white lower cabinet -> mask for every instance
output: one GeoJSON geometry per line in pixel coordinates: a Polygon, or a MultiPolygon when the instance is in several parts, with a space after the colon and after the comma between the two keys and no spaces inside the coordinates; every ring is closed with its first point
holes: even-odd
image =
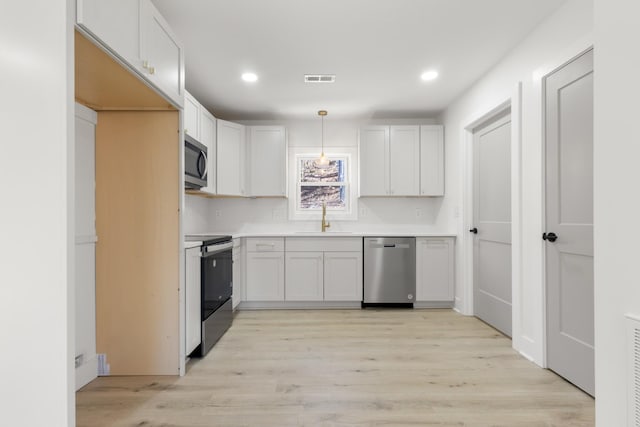
{"type": "Polygon", "coordinates": [[[201,251],[200,246],[185,249],[185,312],[186,334],[186,345],[185,352],[188,356],[201,342],[201,251]]]}
{"type": "Polygon", "coordinates": [[[331,301],[350,302],[362,300],[362,238],[323,237],[307,238],[294,238],[286,238],[286,282],[285,301],[331,301]]]}
{"type": "Polygon", "coordinates": [[[323,287],[324,266],[323,261],[324,257],[322,252],[286,252],[285,259],[285,301],[323,301],[323,287]]]}
{"type": "Polygon", "coordinates": [[[285,291],[285,262],[283,249],[284,243],[282,238],[267,239],[247,238],[245,243],[247,248],[246,261],[246,290],[245,301],[284,301],[285,291]]]}
{"type": "Polygon", "coordinates": [[[241,238],[233,239],[233,252],[232,256],[233,264],[233,273],[232,305],[234,310],[244,299],[244,270],[243,266],[244,256],[243,252],[244,246],[241,238]]]}
{"type": "Polygon", "coordinates": [[[417,238],[416,245],[417,266],[416,277],[417,281],[416,292],[416,302],[452,302],[454,299],[454,289],[455,283],[454,276],[455,272],[454,259],[454,238],[450,237],[424,237],[417,238]]]}
{"type": "Polygon", "coordinates": [[[324,255],[324,301],[362,301],[363,283],[363,258],[361,252],[326,252],[324,255]]]}

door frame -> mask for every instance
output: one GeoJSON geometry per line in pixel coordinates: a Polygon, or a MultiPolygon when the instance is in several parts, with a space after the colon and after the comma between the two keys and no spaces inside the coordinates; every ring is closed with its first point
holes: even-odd
{"type": "Polygon", "coordinates": [[[512,92],[511,96],[489,109],[475,114],[463,122],[461,141],[463,142],[462,155],[463,184],[461,205],[463,211],[460,220],[460,238],[462,250],[462,259],[463,293],[462,304],[455,305],[464,315],[474,315],[474,309],[474,251],[473,238],[469,232],[473,222],[474,196],[474,129],[486,122],[494,120],[503,115],[510,109],[511,121],[511,178],[512,244],[512,333],[514,342],[519,332],[519,324],[514,313],[520,312],[516,306],[519,299],[519,294],[521,271],[521,201],[521,116],[522,84],[518,82],[512,92]]]}
{"type": "MultiPolygon", "coordinates": [[[[546,166],[547,145],[546,130],[546,100],[547,78],[552,74],[564,67],[588,52],[594,49],[593,43],[588,42],[586,47],[583,46],[578,52],[573,54],[570,58],[551,66],[540,72],[540,87],[541,123],[541,201],[541,222],[540,236],[546,229],[546,175],[547,171],[546,166]]],[[[547,246],[544,241],[540,238],[539,243],[542,253],[541,266],[542,322],[542,367],[548,368],[547,354],[548,350],[547,345],[548,340],[547,333],[547,271],[546,265],[547,255],[547,246]]]]}

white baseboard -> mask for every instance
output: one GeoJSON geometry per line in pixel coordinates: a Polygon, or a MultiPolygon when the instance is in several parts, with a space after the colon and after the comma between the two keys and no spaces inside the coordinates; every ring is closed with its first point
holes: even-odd
{"type": "Polygon", "coordinates": [[[238,305],[237,310],[250,310],[273,309],[357,309],[361,309],[361,301],[350,302],[352,301],[342,302],[316,301],[300,302],[266,301],[262,302],[250,301],[243,301],[238,305]]]}
{"type": "Polygon", "coordinates": [[[86,361],[75,369],[75,386],[76,391],[83,387],[90,382],[97,378],[98,368],[98,364],[96,356],[86,361]]]}
{"type": "Polygon", "coordinates": [[[429,308],[454,308],[454,303],[451,301],[419,301],[414,303],[414,308],[420,309],[429,308]]]}

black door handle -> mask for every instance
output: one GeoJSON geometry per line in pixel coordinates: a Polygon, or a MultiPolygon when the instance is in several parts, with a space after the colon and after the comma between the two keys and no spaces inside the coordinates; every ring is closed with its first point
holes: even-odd
{"type": "Polygon", "coordinates": [[[478,229],[475,227],[469,230],[472,233],[476,234],[478,233],[478,229]]]}
{"type": "Polygon", "coordinates": [[[544,240],[546,240],[550,242],[554,242],[556,241],[558,237],[555,233],[551,232],[549,233],[543,233],[542,238],[544,240]]]}

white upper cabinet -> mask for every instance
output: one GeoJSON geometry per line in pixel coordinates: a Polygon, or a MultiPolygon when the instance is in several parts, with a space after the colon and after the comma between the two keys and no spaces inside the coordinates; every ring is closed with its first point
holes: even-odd
{"type": "Polygon", "coordinates": [[[184,52],[182,46],[175,36],[166,22],[150,0],[77,0],[77,24],[97,40],[112,53],[128,65],[178,106],[183,106],[184,92],[184,52]]]}
{"type": "Polygon", "coordinates": [[[376,196],[388,194],[388,166],[387,161],[389,146],[389,139],[390,131],[388,126],[371,126],[360,129],[359,153],[360,179],[360,196],[376,196]]]}
{"type": "Polygon", "coordinates": [[[216,152],[217,148],[216,139],[216,118],[188,92],[185,91],[183,118],[184,133],[189,135],[207,147],[207,166],[208,172],[207,177],[208,185],[199,190],[210,194],[216,194],[216,189],[217,177],[215,172],[216,168],[216,152]]]}
{"type": "Polygon", "coordinates": [[[424,125],[420,127],[420,195],[425,196],[444,196],[444,134],[443,126],[439,125],[424,125]]]}
{"type": "Polygon", "coordinates": [[[359,140],[360,179],[359,184],[360,196],[442,196],[444,192],[444,150],[442,126],[430,125],[421,126],[415,125],[406,126],[368,126],[360,129],[359,140]]]}
{"type": "Polygon", "coordinates": [[[151,2],[151,0],[141,0],[140,7],[140,51],[142,72],[153,83],[173,100],[182,100],[184,93],[184,52],[182,46],[163,17],[151,2]]]}
{"type": "Polygon", "coordinates": [[[126,62],[133,66],[139,61],[140,55],[140,6],[138,1],[126,0],[77,0],[77,24],[126,62]]]}
{"type": "Polygon", "coordinates": [[[217,120],[217,193],[221,195],[240,196],[245,196],[244,167],[245,161],[245,126],[239,124],[221,120],[217,120]]]}
{"type": "Polygon", "coordinates": [[[200,142],[200,113],[201,105],[189,92],[185,92],[184,107],[184,118],[183,122],[185,134],[188,134],[200,142]]]}
{"type": "Polygon", "coordinates": [[[268,196],[286,197],[287,167],[287,152],[286,129],[281,126],[249,126],[247,130],[247,171],[248,195],[266,197],[268,196]]]}
{"type": "Polygon", "coordinates": [[[201,106],[199,118],[199,123],[200,127],[199,132],[200,142],[204,144],[208,148],[207,155],[207,167],[209,171],[207,175],[208,185],[200,190],[212,194],[217,194],[217,177],[216,173],[217,155],[216,121],[214,116],[201,106]]]}
{"type": "Polygon", "coordinates": [[[419,126],[390,126],[389,158],[389,185],[390,195],[395,196],[419,196],[420,165],[420,130],[419,126]]]}

